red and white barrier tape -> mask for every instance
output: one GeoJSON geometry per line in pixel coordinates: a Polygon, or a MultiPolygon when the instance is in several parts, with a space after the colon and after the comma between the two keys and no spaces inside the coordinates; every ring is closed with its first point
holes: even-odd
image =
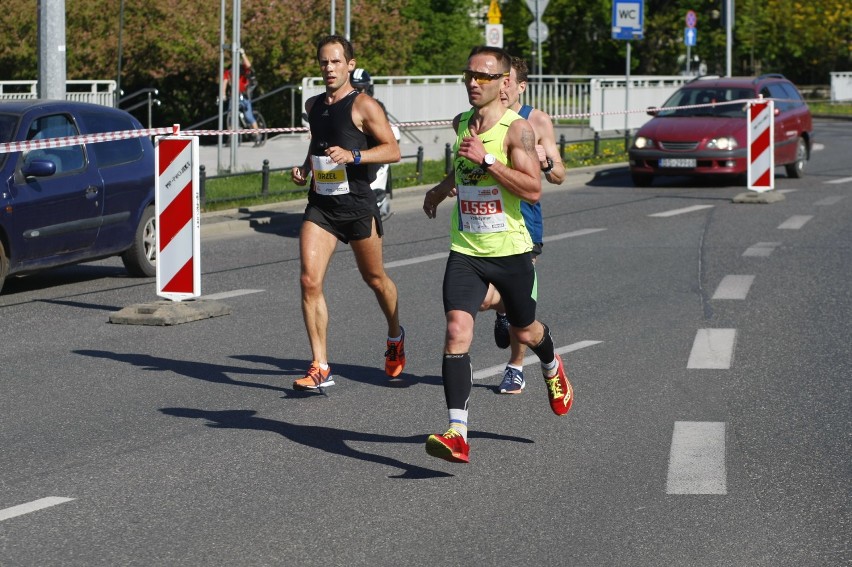
{"type": "MultiPolygon", "coordinates": [[[[4,143],[0,143],[0,154],[6,153],[27,151],[35,149],[63,147],[74,145],[112,141],[148,136],[177,135],[196,136],[240,135],[262,133],[306,133],[310,130],[305,127],[228,130],[191,130],[181,131],[178,125],[167,127],[131,130],[74,136],[4,143]]],[[[551,119],[572,119],[634,113],[645,113],[650,110],[665,111],[713,107],[740,104],[746,104],[753,100],[770,100],[768,99],[741,99],[737,100],[703,104],[616,111],[551,115],[551,119]]],[[[402,122],[395,125],[401,128],[411,127],[452,125],[452,120],[402,122]]],[[[773,99],[778,103],[780,99],[773,99]]]]}

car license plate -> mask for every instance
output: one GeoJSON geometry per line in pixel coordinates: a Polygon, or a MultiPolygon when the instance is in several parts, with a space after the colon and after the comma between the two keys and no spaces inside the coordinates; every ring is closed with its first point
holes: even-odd
{"type": "Polygon", "coordinates": [[[661,158],[659,161],[659,167],[664,168],[695,168],[697,164],[696,159],[684,158],[661,158]]]}

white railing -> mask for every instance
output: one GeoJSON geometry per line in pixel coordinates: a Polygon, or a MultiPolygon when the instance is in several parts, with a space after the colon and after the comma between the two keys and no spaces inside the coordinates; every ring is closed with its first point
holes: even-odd
{"type": "MultiPolygon", "coordinates": [[[[107,106],[114,106],[116,101],[115,91],[117,82],[113,80],[67,80],[66,85],[66,92],[65,99],[70,101],[87,102],[107,106]]],[[[38,98],[38,80],[16,80],[14,81],[0,81],[0,100],[11,100],[34,99],[38,98]]]]}
{"type": "Polygon", "coordinates": [[[852,100],[852,72],[831,72],[831,102],[848,101],[852,100]]]}
{"type": "MultiPolygon", "coordinates": [[[[546,112],[554,118],[578,117],[596,131],[625,129],[625,77],[607,76],[530,75],[522,101],[546,112]],[[602,115],[609,112],[618,113],[612,116],[602,115]]],[[[406,123],[432,122],[440,120],[449,120],[470,107],[461,74],[432,76],[373,76],[375,97],[383,102],[394,120],[406,123]]],[[[643,109],[649,106],[658,106],[682,84],[692,78],[679,76],[631,76],[630,109],[643,109]]],[[[306,77],[302,82],[303,100],[326,91],[321,77],[306,77]]],[[[649,118],[643,111],[630,117],[629,128],[637,128],[649,118]]]]}

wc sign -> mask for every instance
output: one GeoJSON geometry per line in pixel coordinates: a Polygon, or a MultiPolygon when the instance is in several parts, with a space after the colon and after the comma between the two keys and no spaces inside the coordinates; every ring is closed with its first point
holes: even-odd
{"type": "Polygon", "coordinates": [[[644,15],[644,4],[642,0],[614,0],[612,6],[612,38],[626,40],[643,39],[644,15]]]}

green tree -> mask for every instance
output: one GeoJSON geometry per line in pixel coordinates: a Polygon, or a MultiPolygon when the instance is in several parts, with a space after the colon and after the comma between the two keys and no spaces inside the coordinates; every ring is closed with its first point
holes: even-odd
{"type": "Polygon", "coordinates": [[[402,12],[407,21],[416,26],[419,32],[411,46],[410,58],[402,74],[415,75],[432,75],[457,74],[463,69],[471,48],[484,43],[484,26],[470,15],[476,12],[478,3],[471,0],[409,0],[402,12]]]}

